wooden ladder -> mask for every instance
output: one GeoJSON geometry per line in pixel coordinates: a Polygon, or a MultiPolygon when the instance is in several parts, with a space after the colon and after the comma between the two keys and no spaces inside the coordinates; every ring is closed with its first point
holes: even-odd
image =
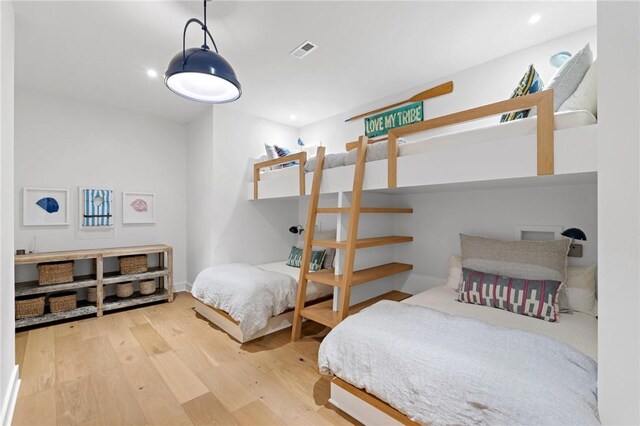
{"type": "Polygon", "coordinates": [[[300,275],[293,321],[292,340],[298,340],[301,336],[301,328],[303,317],[332,328],[348,316],[380,300],[386,299],[399,301],[409,297],[409,294],[397,291],[393,291],[350,307],[351,287],[369,282],[413,269],[412,265],[403,263],[393,262],[361,270],[354,271],[355,254],[357,249],[409,242],[414,240],[409,236],[392,236],[358,239],[358,228],[361,213],[414,213],[412,208],[375,208],[361,207],[362,194],[368,142],[367,136],[360,136],[358,144],[351,203],[350,207],[322,208],[318,207],[322,179],[325,148],[320,146],[317,151],[312,187],[310,197],[300,275]],[[316,220],[318,213],[348,214],[348,222],[347,239],[343,241],[314,239],[316,220]],[[310,272],[309,267],[313,246],[333,248],[345,251],[343,273],[337,276],[334,269],[310,272]],[[305,307],[308,280],[340,288],[340,297],[337,311],[333,311],[333,299],[305,307]]]}

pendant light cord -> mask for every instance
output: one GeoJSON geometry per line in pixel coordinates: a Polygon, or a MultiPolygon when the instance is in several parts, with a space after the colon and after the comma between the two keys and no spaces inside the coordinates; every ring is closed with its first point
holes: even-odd
{"type": "Polygon", "coordinates": [[[189,25],[194,22],[199,24],[204,33],[204,43],[202,47],[204,49],[208,49],[207,42],[207,35],[211,41],[213,46],[216,53],[219,53],[215,41],[210,33],[206,24],[207,17],[206,12],[206,4],[207,0],[204,0],[204,23],[197,18],[193,18],[189,19],[185,25],[183,32],[183,64],[186,64],[186,46],[185,42],[186,38],[186,33],[189,25]]]}

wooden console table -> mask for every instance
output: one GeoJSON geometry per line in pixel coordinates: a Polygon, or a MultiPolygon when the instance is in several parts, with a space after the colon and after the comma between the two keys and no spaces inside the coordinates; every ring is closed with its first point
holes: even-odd
{"type": "Polygon", "coordinates": [[[173,248],[168,245],[150,245],[144,246],[37,253],[15,256],[15,265],[26,265],[50,262],[84,260],[95,260],[95,273],[83,276],[74,276],[74,282],[61,284],[40,286],[37,281],[15,283],[15,297],[43,294],[92,287],[96,287],[97,301],[93,304],[86,302],[78,303],[77,309],[55,313],[46,313],[41,316],[16,320],[16,328],[24,327],[76,317],[94,314],[101,316],[107,311],[166,300],[172,303],[173,299],[173,248]],[[112,272],[104,272],[104,258],[144,254],[149,255],[158,254],[158,266],[149,268],[147,272],[127,275],[121,275],[118,271],[112,272]],[[155,293],[148,295],[141,295],[137,293],[127,298],[108,297],[104,299],[104,287],[108,285],[132,281],[146,280],[158,278],[158,287],[155,293]]]}

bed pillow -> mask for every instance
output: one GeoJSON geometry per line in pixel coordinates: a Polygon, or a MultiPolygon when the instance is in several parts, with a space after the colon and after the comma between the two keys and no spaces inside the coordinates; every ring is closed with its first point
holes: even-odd
{"type": "MultiPolygon", "coordinates": [[[[542,90],[544,86],[544,84],[533,64],[531,64],[518,85],[514,90],[510,98],[510,99],[535,93],[542,90]]],[[[500,122],[505,122],[528,117],[531,109],[508,113],[501,116],[500,122]]]]}
{"type": "MultiPolygon", "coordinates": [[[[289,149],[275,145],[274,144],[274,149],[275,149],[278,156],[279,157],[284,157],[292,154],[292,153],[289,149]]],[[[283,168],[290,167],[297,165],[298,165],[298,161],[294,161],[290,162],[281,164],[283,168]]]]}
{"type": "Polygon", "coordinates": [[[457,256],[450,256],[448,266],[448,279],[446,285],[458,291],[459,290],[462,276],[462,271],[461,258],[457,256]]]}
{"type": "Polygon", "coordinates": [[[588,70],[583,79],[575,91],[560,107],[558,111],[566,111],[587,110],[597,117],[597,61],[595,61],[588,70]]]}
{"type": "MultiPolygon", "coordinates": [[[[597,316],[596,305],[597,301],[596,296],[596,265],[573,267],[567,267],[567,275],[566,284],[563,288],[566,299],[567,308],[571,311],[575,311],[597,316]]],[[[563,294],[561,292],[560,307],[563,312],[563,302],[562,298],[563,294]]]]}
{"type": "MultiPolygon", "coordinates": [[[[316,246],[312,246],[312,250],[325,250],[325,256],[323,264],[322,269],[328,269],[333,268],[334,260],[336,252],[336,248],[324,248],[316,246]]],[[[325,232],[315,233],[314,237],[317,240],[336,240],[336,231],[329,231],[325,232]]],[[[304,248],[304,239],[301,237],[295,247],[302,249],[304,248]]]]}
{"type": "Polygon", "coordinates": [[[556,322],[559,317],[558,299],[562,282],[554,280],[530,280],[480,272],[462,267],[462,282],[459,293],[458,301],[466,303],[492,307],[527,316],[544,320],[550,322],[556,322]]]}
{"type": "MultiPolygon", "coordinates": [[[[274,146],[265,143],[264,145],[266,154],[269,160],[273,160],[279,158],[278,154],[274,146]]],[[[280,164],[269,167],[271,170],[275,170],[283,168],[281,164],[280,164]]]]}
{"type": "MultiPolygon", "coordinates": [[[[325,250],[313,250],[312,253],[309,266],[309,270],[314,272],[322,269],[322,267],[325,255],[325,250]]],[[[287,264],[289,266],[300,268],[302,260],[303,253],[303,249],[293,246],[291,250],[287,264]]]]}
{"type": "MultiPolygon", "coordinates": [[[[346,152],[339,153],[332,153],[324,155],[323,165],[323,169],[327,169],[336,167],[340,167],[345,165],[346,152]]],[[[305,164],[305,172],[313,172],[315,168],[316,162],[316,157],[314,156],[307,160],[305,164]]]]}
{"type": "MultiPolygon", "coordinates": [[[[380,160],[388,158],[388,141],[383,141],[370,144],[367,147],[366,160],[367,162],[380,160]]],[[[352,165],[356,163],[357,159],[357,149],[353,149],[347,153],[345,160],[345,165],[352,165]]],[[[397,139],[397,145],[399,146],[407,142],[402,139],[397,139]]]]}
{"type": "Polygon", "coordinates": [[[589,44],[568,59],[558,69],[546,86],[546,89],[554,89],[554,111],[558,111],[562,105],[576,90],[582,81],[585,75],[593,63],[593,55],[589,44]]]}
{"type": "Polygon", "coordinates": [[[570,243],[569,239],[542,241],[504,241],[481,237],[460,234],[462,267],[491,274],[531,280],[552,280],[562,282],[566,280],[567,259],[570,243]]]}

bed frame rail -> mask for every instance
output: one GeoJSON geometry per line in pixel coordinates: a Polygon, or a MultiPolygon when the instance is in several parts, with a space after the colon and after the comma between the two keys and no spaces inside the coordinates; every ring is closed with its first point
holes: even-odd
{"type": "Polygon", "coordinates": [[[297,153],[271,160],[255,163],[253,167],[254,184],[253,195],[254,200],[258,199],[259,195],[258,190],[259,192],[260,170],[263,168],[269,167],[294,161],[299,161],[299,195],[304,196],[306,192],[305,185],[305,178],[304,167],[307,160],[307,152],[300,152],[297,153]]]}
{"type": "Polygon", "coordinates": [[[547,90],[490,104],[442,116],[390,130],[388,134],[388,188],[397,188],[397,159],[398,155],[397,138],[421,132],[428,130],[480,119],[496,115],[537,107],[537,176],[554,174],[554,105],[553,90],[547,90]]]}

